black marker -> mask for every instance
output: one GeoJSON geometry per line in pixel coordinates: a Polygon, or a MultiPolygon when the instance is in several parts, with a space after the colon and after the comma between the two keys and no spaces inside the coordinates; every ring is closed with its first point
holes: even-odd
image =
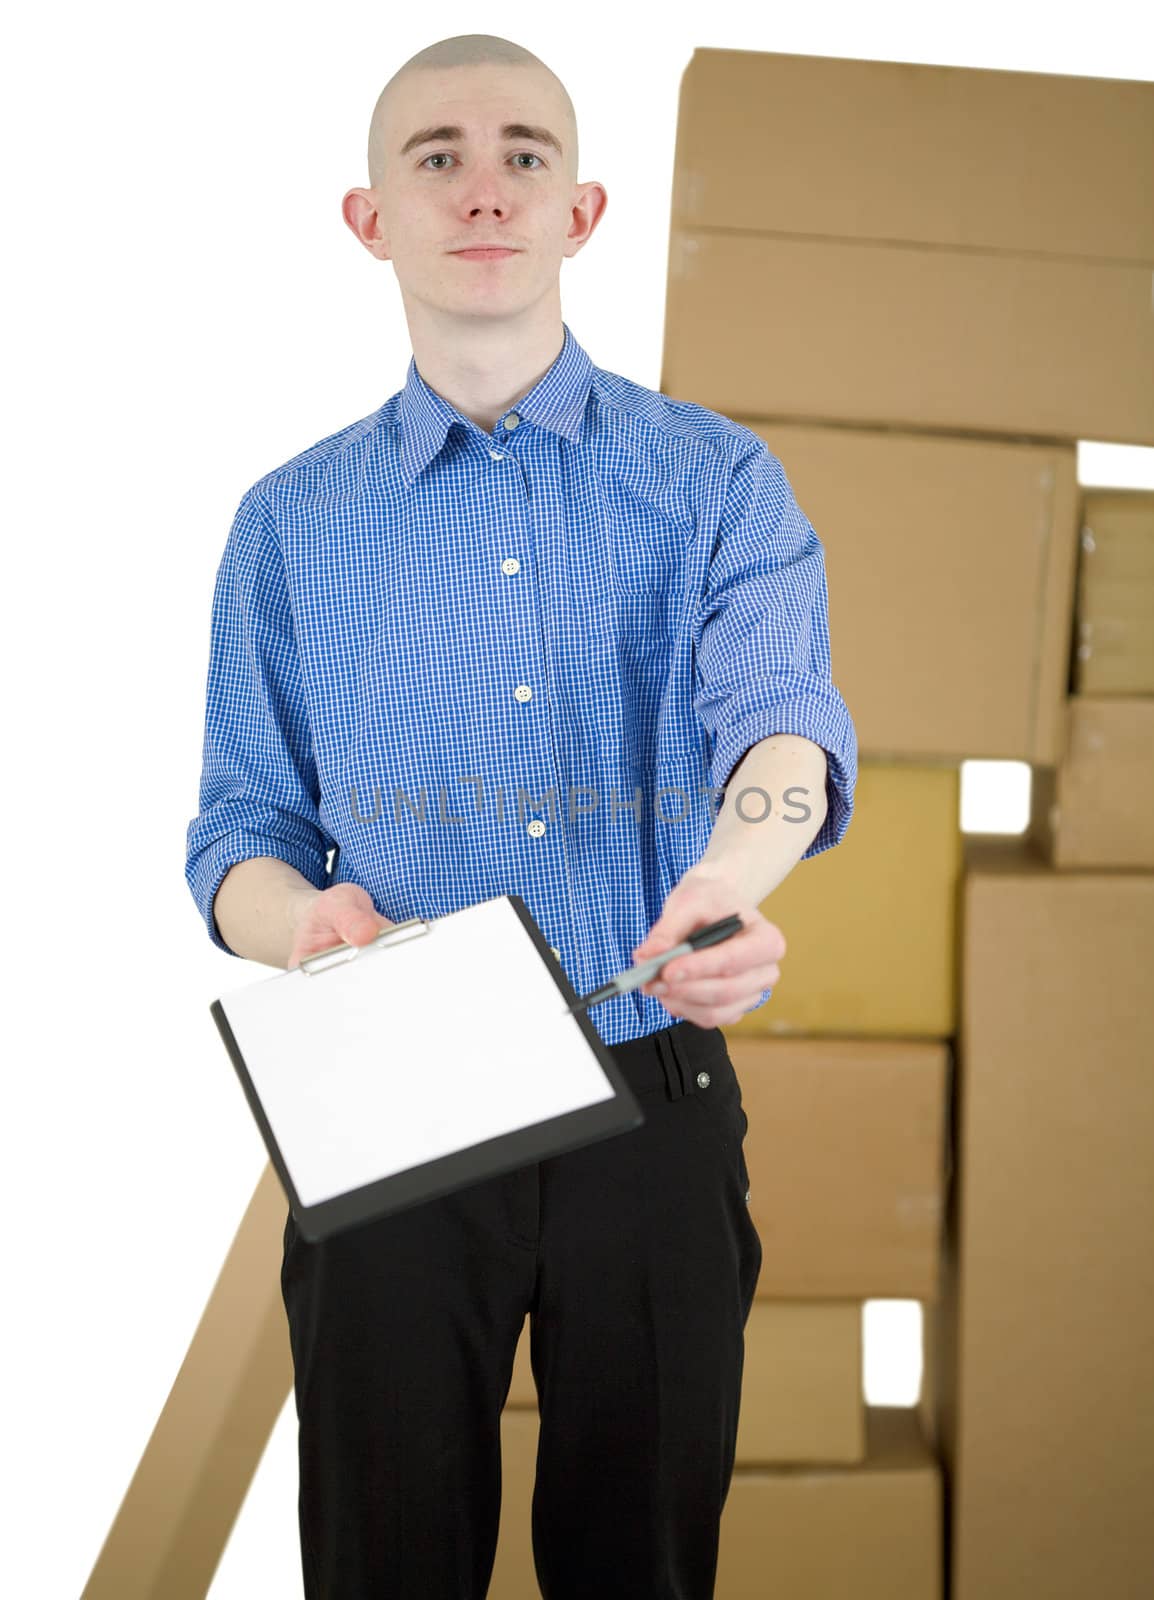
{"type": "Polygon", "coordinates": [[[568,1008],[571,1013],[632,990],[648,981],[668,962],[677,957],[722,941],[739,932],[743,926],[741,918],[735,914],[700,928],[683,941],[670,949],[631,967],[568,1008]]]}

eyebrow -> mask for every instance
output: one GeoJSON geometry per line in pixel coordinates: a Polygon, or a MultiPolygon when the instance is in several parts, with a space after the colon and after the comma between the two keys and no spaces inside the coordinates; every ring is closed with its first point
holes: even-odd
{"type": "MultiPolygon", "coordinates": [[[[560,155],[564,155],[559,139],[546,128],[518,123],[507,123],[499,129],[501,138],[506,140],[519,139],[552,147],[560,155]]],[[[423,144],[433,142],[459,141],[468,137],[460,126],[444,125],[419,130],[410,136],[400,150],[401,157],[423,144]]]]}

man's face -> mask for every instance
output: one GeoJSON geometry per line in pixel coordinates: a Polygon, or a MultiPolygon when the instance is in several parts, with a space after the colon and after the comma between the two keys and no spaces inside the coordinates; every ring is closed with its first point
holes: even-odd
{"type": "Polygon", "coordinates": [[[550,76],[531,67],[485,66],[415,71],[400,78],[390,92],[384,128],[384,174],[378,186],[365,192],[375,204],[377,238],[371,242],[363,223],[361,236],[375,255],[392,260],[402,294],[441,312],[498,319],[516,314],[557,288],[561,261],[578,253],[604,206],[604,191],[598,183],[577,184],[573,176],[575,132],[564,100],[550,76]],[[504,246],[515,253],[474,257],[460,252],[468,246],[504,246]],[[455,126],[460,132],[409,144],[416,134],[455,126]],[[505,133],[507,125],[519,125],[526,131],[505,133]]]}

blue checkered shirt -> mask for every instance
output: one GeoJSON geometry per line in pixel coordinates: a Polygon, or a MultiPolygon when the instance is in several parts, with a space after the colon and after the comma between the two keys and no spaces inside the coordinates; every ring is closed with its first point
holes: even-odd
{"type": "MultiPolygon", "coordinates": [[[[261,476],[242,496],[218,568],[212,606],[199,814],[188,824],[186,879],[212,940],[225,951],[211,907],[227,869],[247,857],[277,856],[319,888],[355,881],[386,919],[433,918],[504,893],[520,894],[581,994],[628,967],[674,884],[703,854],[730,773],[751,745],[774,733],[802,734],[826,750],[828,814],[803,860],[840,842],[852,814],[858,755],[853,721],[831,677],[824,551],[777,459],[747,426],[597,367],[564,323],[563,347],[546,374],[486,432],[429,387],[411,359],[404,386],[378,409],[261,476]]],[[[660,1000],[633,991],[589,1012],[606,1045],[649,1033],[671,1021],[660,1000]]],[[[783,797],[746,794],[741,814],[759,817],[768,805],[797,818],[783,797]]]]}

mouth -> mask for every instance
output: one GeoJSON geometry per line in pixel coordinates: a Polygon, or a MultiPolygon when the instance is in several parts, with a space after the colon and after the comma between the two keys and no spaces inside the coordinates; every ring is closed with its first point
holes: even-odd
{"type": "Polygon", "coordinates": [[[450,253],[462,258],[480,260],[495,260],[502,259],[518,253],[515,249],[502,247],[472,247],[461,250],[454,251],[450,253]]]}

